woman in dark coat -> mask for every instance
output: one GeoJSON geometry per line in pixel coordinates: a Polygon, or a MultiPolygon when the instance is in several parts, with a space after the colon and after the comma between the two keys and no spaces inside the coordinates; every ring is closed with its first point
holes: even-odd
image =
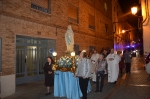
{"type": "Polygon", "coordinates": [[[123,53],[121,51],[117,51],[117,54],[120,56],[121,60],[119,63],[119,67],[121,76],[122,76],[122,71],[125,66],[124,60],[124,56],[120,54],[123,53]]]}
{"type": "Polygon", "coordinates": [[[45,78],[45,85],[47,88],[47,93],[44,95],[48,95],[52,92],[50,92],[50,86],[51,88],[54,84],[54,71],[52,69],[52,64],[54,63],[51,57],[47,57],[47,61],[44,66],[45,78]]]}
{"type": "Polygon", "coordinates": [[[120,73],[122,76],[122,69],[125,67],[124,58],[125,57],[121,56],[121,61],[119,63],[120,73]]]}

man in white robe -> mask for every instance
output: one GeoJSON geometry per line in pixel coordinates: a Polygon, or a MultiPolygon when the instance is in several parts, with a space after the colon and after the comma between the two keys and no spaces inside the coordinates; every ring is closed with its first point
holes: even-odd
{"type": "Polygon", "coordinates": [[[118,78],[119,70],[119,65],[120,57],[116,54],[114,54],[114,49],[112,48],[110,53],[106,58],[108,65],[108,82],[116,84],[116,82],[118,78]]]}
{"type": "Polygon", "coordinates": [[[91,72],[92,76],[91,74],[92,81],[96,82],[96,76],[95,71],[96,65],[95,67],[97,60],[98,62],[99,55],[95,49],[94,52],[91,57],[91,64],[92,62],[91,72]]]}

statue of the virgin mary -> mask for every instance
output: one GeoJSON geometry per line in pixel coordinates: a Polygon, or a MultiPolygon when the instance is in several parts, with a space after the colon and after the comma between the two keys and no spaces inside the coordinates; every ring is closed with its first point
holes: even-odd
{"type": "Polygon", "coordinates": [[[65,39],[67,48],[67,52],[71,52],[74,51],[74,35],[73,31],[71,27],[71,25],[68,25],[67,31],[66,31],[65,35],[65,39]]]}

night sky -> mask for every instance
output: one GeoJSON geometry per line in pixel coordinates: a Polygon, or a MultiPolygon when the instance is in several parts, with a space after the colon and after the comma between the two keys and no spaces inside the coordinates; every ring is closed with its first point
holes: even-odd
{"type": "MultiPolygon", "coordinates": [[[[122,9],[124,14],[127,16],[127,20],[132,26],[136,28],[137,26],[138,28],[138,18],[135,16],[131,14],[131,7],[135,5],[139,5],[139,0],[118,0],[122,9]]],[[[138,16],[140,12],[139,10],[138,14],[138,16]]]]}
{"type": "Polygon", "coordinates": [[[129,12],[131,7],[134,5],[138,5],[139,1],[140,0],[119,0],[120,6],[122,7],[123,11],[127,13],[128,12],[129,12]]]}
{"type": "Polygon", "coordinates": [[[139,0],[118,0],[122,9],[123,12],[126,17],[129,24],[134,28],[136,32],[135,31],[136,40],[134,41],[137,41],[142,44],[143,39],[142,41],[143,37],[142,38],[143,35],[142,30],[140,29],[138,29],[138,17],[137,16],[142,16],[141,15],[141,8],[140,10],[141,6],[139,3],[139,0]],[[131,11],[131,7],[135,5],[138,6],[138,13],[135,15],[138,15],[136,16],[134,15],[132,15],[131,11]],[[140,41],[137,40],[141,39],[140,40],[140,41]]]}

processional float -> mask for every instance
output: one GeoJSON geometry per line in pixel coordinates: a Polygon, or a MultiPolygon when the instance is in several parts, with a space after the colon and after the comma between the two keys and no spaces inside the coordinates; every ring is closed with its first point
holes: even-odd
{"type": "Polygon", "coordinates": [[[53,52],[54,60],[55,63],[54,63],[52,68],[54,71],[59,70],[62,72],[66,72],[69,71],[73,73],[75,73],[76,69],[76,68],[78,64],[79,57],[75,55],[74,46],[74,34],[72,29],[70,25],[69,25],[67,30],[65,34],[65,39],[67,48],[66,55],[61,57],[58,61],[57,58],[57,52],[53,52]]]}

